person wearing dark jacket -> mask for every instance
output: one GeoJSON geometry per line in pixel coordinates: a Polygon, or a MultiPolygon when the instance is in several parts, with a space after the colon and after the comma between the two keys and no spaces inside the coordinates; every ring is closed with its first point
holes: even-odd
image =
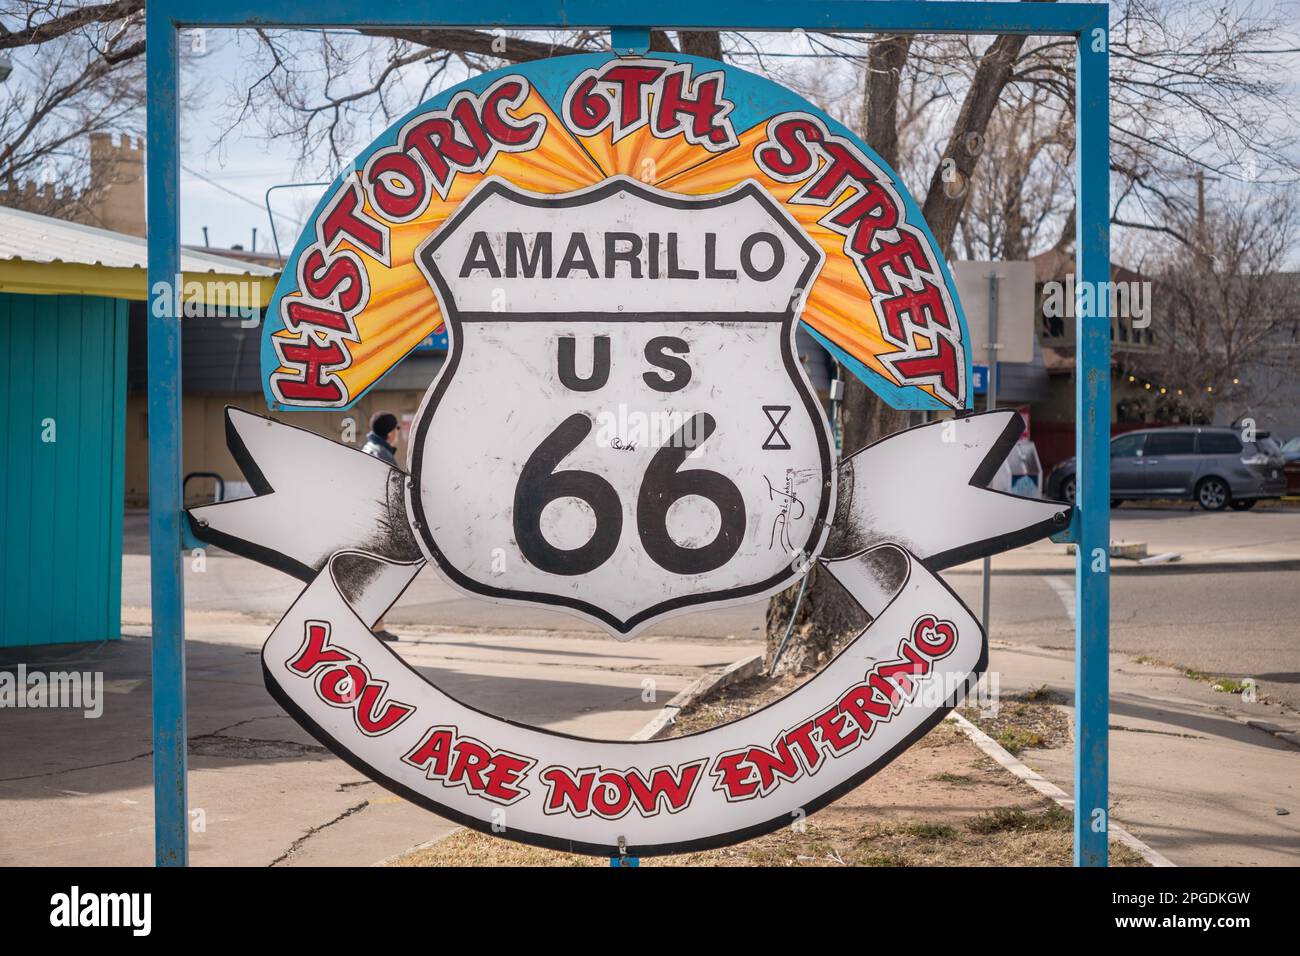
{"type": "MultiPolygon", "coordinates": [[[[381,460],[396,468],[399,467],[396,456],[396,444],[399,439],[400,431],[396,416],[387,412],[382,412],[373,416],[370,432],[362,449],[363,452],[381,460]]],[[[398,636],[386,629],[382,618],[372,626],[372,632],[383,641],[400,641],[398,636]]]]}
{"type": "Polygon", "coordinates": [[[393,466],[398,466],[395,444],[400,433],[396,416],[386,411],[373,416],[370,432],[362,449],[365,453],[382,460],[393,466]]]}

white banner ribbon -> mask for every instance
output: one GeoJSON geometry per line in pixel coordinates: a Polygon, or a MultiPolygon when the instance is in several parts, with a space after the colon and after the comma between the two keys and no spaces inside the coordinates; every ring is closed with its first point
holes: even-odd
{"type": "Polygon", "coordinates": [[[475,828],[546,847],[605,855],[683,852],[734,843],[802,819],[873,774],[942,719],[987,665],[987,639],[971,613],[933,571],[950,564],[1007,549],[1065,527],[1069,506],[989,492],[985,486],[1020,432],[1019,416],[1001,411],[910,429],[864,449],[841,464],[839,507],[824,565],[874,619],[821,672],[784,698],[732,723],[676,739],[631,742],[591,740],[528,727],[486,714],[451,697],[414,670],[369,631],[425,563],[405,521],[400,470],[303,430],[229,408],[227,441],[258,497],[193,509],[190,520],[197,536],[311,582],[267,639],[262,656],[267,689],[307,730],[356,769],[413,802],[475,828]]]}

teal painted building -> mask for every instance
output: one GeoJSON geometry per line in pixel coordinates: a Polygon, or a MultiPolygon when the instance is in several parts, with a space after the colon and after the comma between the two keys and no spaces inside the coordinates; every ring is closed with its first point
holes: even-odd
{"type": "Polygon", "coordinates": [[[128,319],[127,301],[99,296],[0,294],[0,369],[5,373],[0,395],[11,427],[0,448],[0,647],[93,641],[117,638],[120,634],[124,454],[125,378],[128,319]]]}
{"type": "MultiPolygon", "coordinates": [[[[146,242],[141,238],[0,206],[0,404],[7,412],[7,429],[0,441],[0,648],[112,640],[121,637],[122,555],[130,305],[146,301],[146,242]]],[[[268,301],[275,282],[274,270],[203,252],[187,251],[181,258],[185,288],[197,282],[203,302],[226,293],[227,282],[241,299],[268,301]]]]}

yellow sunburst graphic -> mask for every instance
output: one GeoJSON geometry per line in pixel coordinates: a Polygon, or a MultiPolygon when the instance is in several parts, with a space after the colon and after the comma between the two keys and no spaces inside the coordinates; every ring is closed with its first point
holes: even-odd
{"type": "MultiPolygon", "coordinates": [[[[355,254],[364,265],[369,293],[364,308],[352,317],[357,341],[347,341],[347,362],[335,371],[345,396],[338,404],[351,403],[443,324],[437,296],[415,261],[417,250],[487,177],[500,177],[523,189],[542,194],[561,194],[588,187],[615,175],[628,176],[665,191],[698,196],[724,192],[752,179],[777,200],[824,253],[824,264],[804,303],[801,320],[891,384],[918,389],[948,406],[964,405],[965,384],[941,391],[921,373],[910,380],[892,362],[936,348],[941,341],[960,345],[957,322],[940,321],[946,328],[938,335],[915,321],[916,311],[888,322],[876,302],[889,290],[873,287],[861,254],[857,259],[847,250],[852,230],[824,225],[845,193],[814,202],[801,194],[832,161],[825,155],[816,155],[803,178],[786,181],[769,174],[757,157],[760,147],[770,143],[772,117],[735,132],[725,144],[694,142],[684,129],[666,132],[651,122],[616,131],[612,124],[585,136],[565,122],[563,105],[550,103],[529,84],[526,97],[501,114],[514,122],[544,121],[540,137],[526,151],[498,151],[477,170],[455,172],[442,195],[434,193],[415,218],[395,222],[366,193],[362,213],[388,230],[387,260],[346,236],[335,247],[355,254]]],[[[271,335],[274,342],[297,341],[300,334],[282,328],[271,335]]],[[[291,375],[301,371],[285,364],[275,374],[291,375]]],[[[296,286],[284,298],[288,302],[303,294],[296,286]]],[[[949,297],[944,299],[951,316],[957,315],[949,297]]],[[[890,183],[888,175],[876,169],[881,182],[890,183]]],[[[940,268],[931,262],[930,273],[938,276],[940,268]]],[[[362,170],[351,174],[360,183],[362,170]]]]}

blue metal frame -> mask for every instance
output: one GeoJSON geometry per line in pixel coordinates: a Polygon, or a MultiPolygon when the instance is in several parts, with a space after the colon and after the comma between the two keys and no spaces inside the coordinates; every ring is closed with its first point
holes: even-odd
{"type": "MultiPolygon", "coordinates": [[[[1108,4],[1099,3],[965,2],[918,0],[713,0],[661,0],[653,9],[655,24],[665,29],[1067,35],[1077,38],[1077,150],[1076,274],[1079,284],[1109,281],[1109,201],[1108,4]]],[[[183,27],[350,27],[369,26],[611,29],[615,46],[640,47],[648,30],[643,12],[597,0],[489,0],[455,5],[428,0],[391,0],[382,7],[367,7],[352,0],[317,0],[309,5],[286,0],[151,0],[146,9],[148,93],[148,236],[150,289],[169,289],[179,269],[178,171],[179,167],[178,30],[183,27]]],[[[1077,564],[1074,853],[1076,865],[1106,865],[1108,822],[1109,437],[1110,321],[1103,296],[1095,296],[1100,315],[1077,314],[1076,452],[1078,460],[1077,564]]],[[[184,623],[181,557],[181,426],[180,325],[168,290],[155,298],[148,322],[153,649],[153,691],[156,864],[185,865],[188,861],[184,623]]]]}

